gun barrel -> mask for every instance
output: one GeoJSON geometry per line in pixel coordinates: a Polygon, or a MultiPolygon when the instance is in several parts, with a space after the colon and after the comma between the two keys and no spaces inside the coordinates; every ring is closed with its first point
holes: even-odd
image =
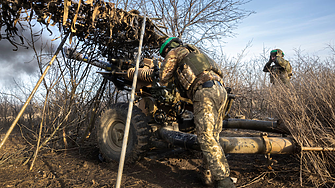
{"type": "MultiPolygon", "coordinates": [[[[225,153],[256,154],[292,154],[297,151],[297,147],[295,143],[292,138],[286,137],[273,137],[262,136],[258,137],[220,137],[219,141],[225,153]]],[[[162,139],[171,144],[179,146],[183,148],[198,150],[200,150],[200,147],[196,135],[171,130],[167,128],[160,128],[159,133],[162,139]]]]}
{"type": "Polygon", "coordinates": [[[111,70],[111,65],[109,63],[99,60],[91,60],[93,61],[88,61],[86,62],[97,67],[107,70],[111,70]]]}
{"type": "Polygon", "coordinates": [[[71,48],[64,47],[63,49],[64,53],[67,58],[76,60],[81,61],[83,61],[94,66],[107,70],[111,70],[111,65],[107,62],[99,60],[91,59],[90,60],[88,56],[83,56],[85,55],[79,52],[78,52],[71,48]]]}

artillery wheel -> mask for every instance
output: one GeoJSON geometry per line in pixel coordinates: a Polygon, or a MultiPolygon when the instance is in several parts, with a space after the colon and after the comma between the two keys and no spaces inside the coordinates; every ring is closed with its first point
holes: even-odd
{"type": "MultiPolygon", "coordinates": [[[[100,151],[104,158],[108,161],[119,161],[121,153],[123,139],[126,122],[127,118],[128,108],[129,103],[118,103],[112,105],[111,108],[106,111],[102,114],[100,124],[97,128],[98,143],[100,151]]],[[[137,161],[148,148],[149,136],[149,129],[147,117],[145,115],[138,107],[134,106],[133,109],[128,138],[128,143],[126,152],[125,163],[132,163],[137,161]]]]}

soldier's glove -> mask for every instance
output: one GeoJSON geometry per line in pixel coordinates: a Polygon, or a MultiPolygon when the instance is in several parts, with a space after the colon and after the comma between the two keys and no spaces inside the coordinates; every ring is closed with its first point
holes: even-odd
{"type": "Polygon", "coordinates": [[[271,68],[270,67],[270,66],[272,62],[269,60],[265,65],[263,69],[263,72],[269,72],[271,68]]]}

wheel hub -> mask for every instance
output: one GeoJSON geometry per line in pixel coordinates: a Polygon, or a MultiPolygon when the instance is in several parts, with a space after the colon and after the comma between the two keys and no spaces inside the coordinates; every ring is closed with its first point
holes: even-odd
{"type": "Polygon", "coordinates": [[[110,134],[111,136],[112,144],[116,146],[121,148],[122,146],[123,139],[124,133],[124,128],[125,128],[123,123],[119,122],[115,123],[111,128],[111,134],[110,134]]]}

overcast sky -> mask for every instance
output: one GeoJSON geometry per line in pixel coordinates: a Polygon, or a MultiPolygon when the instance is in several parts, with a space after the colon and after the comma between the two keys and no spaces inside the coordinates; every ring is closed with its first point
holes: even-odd
{"type": "MultiPolygon", "coordinates": [[[[325,50],[327,44],[335,44],[335,0],[287,0],[275,1],[253,0],[242,7],[248,10],[252,10],[256,12],[244,20],[238,25],[238,29],[234,31],[237,35],[233,38],[226,39],[227,42],[224,53],[229,57],[234,57],[241,52],[249,41],[252,41],[251,46],[247,51],[248,52],[246,58],[252,58],[262,53],[263,47],[270,49],[279,48],[283,50],[287,58],[293,57],[294,53],[294,49],[300,49],[311,55],[326,56],[329,51],[325,50]]],[[[0,87],[6,85],[7,87],[13,85],[13,79],[18,78],[22,75],[28,75],[37,70],[37,65],[35,61],[30,62],[33,58],[33,54],[28,50],[21,48],[16,52],[11,49],[15,48],[9,44],[7,40],[0,40],[0,87]]],[[[51,38],[58,36],[48,37],[51,38]]]]}
{"type": "Polygon", "coordinates": [[[325,50],[327,44],[335,44],[335,0],[285,0],[275,1],[253,0],[242,7],[246,9],[255,11],[256,13],[243,20],[242,22],[235,31],[237,35],[233,38],[228,39],[224,49],[225,54],[231,57],[241,52],[248,42],[252,40],[252,46],[248,50],[248,57],[252,57],[257,56],[262,53],[263,47],[271,49],[278,48],[282,49],[285,53],[285,57],[292,57],[294,54],[294,49],[301,49],[305,53],[312,55],[326,56],[330,51],[325,50]]]}
{"type": "MultiPolygon", "coordinates": [[[[30,80],[32,75],[33,75],[37,72],[38,68],[37,62],[34,56],[35,55],[32,48],[28,48],[20,47],[16,51],[12,50],[17,48],[11,44],[8,40],[0,40],[0,92],[5,89],[9,88],[14,87],[16,82],[21,86],[23,82],[32,82],[36,83],[35,79],[30,80]]],[[[51,43],[51,40],[57,37],[56,33],[52,34],[45,30],[44,29],[42,40],[38,40],[35,44],[36,51],[41,51],[41,46],[46,46],[46,45],[50,47],[51,43]]],[[[24,34],[30,41],[30,31],[26,30],[24,34]]],[[[58,44],[60,40],[53,41],[53,47],[58,44]]],[[[35,29],[36,31],[40,29],[39,25],[36,23],[35,29]]],[[[19,42],[20,40],[15,41],[19,42]]]]}

